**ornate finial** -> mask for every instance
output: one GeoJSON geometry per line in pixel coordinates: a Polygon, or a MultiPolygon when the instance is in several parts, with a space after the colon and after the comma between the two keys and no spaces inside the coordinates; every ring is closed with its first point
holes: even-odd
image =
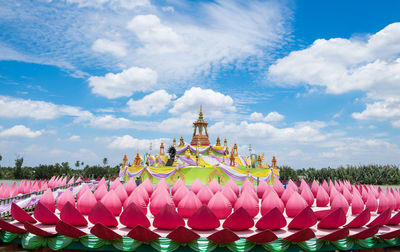
{"type": "Polygon", "coordinates": [[[173,146],[176,146],[176,139],[174,135],[173,142],[173,146]]]}
{"type": "Polygon", "coordinates": [[[274,169],[277,168],[276,165],[276,159],[274,154],[272,161],[271,160],[272,165],[272,169],[273,167],[274,169]]]}
{"type": "Polygon", "coordinates": [[[227,147],[227,140],[225,136],[224,143],[224,147],[227,147]]]}
{"type": "Polygon", "coordinates": [[[180,142],[179,147],[184,147],[185,146],[185,142],[184,141],[183,136],[180,137],[180,142]]]}
{"type": "Polygon", "coordinates": [[[199,119],[199,120],[203,120],[203,116],[202,107],[202,103],[200,106],[199,119]]]}
{"type": "Polygon", "coordinates": [[[128,154],[125,154],[123,159],[124,163],[124,165],[126,165],[128,160],[127,155],[128,154]]]}
{"type": "Polygon", "coordinates": [[[220,138],[218,135],[216,142],[216,146],[221,146],[220,139],[220,138]]]}

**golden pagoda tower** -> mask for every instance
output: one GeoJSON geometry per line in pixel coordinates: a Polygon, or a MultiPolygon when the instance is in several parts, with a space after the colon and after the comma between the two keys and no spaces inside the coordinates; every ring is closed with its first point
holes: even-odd
{"type": "Polygon", "coordinates": [[[191,145],[194,146],[209,146],[210,144],[208,136],[207,127],[208,123],[204,120],[203,115],[202,109],[202,105],[200,105],[200,109],[199,116],[198,120],[193,123],[194,127],[193,137],[192,138],[191,145]],[[203,131],[204,129],[204,133],[203,131]]]}
{"type": "Polygon", "coordinates": [[[218,135],[216,142],[216,146],[221,146],[220,139],[220,138],[218,135]]]}
{"type": "Polygon", "coordinates": [[[127,154],[125,154],[123,160],[123,165],[124,167],[127,166],[127,160],[128,162],[127,154]]]}

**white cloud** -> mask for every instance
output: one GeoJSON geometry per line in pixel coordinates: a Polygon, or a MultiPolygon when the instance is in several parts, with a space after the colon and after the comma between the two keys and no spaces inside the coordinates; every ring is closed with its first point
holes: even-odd
{"type": "Polygon", "coordinates": [[[149,115],[158,113],[164,110],[170,104],[171,100],[175,98],[175,95],[168,94],[165,90],[159,90],[145,96],[141,99],[140,100],[136,100],[130,99],[127,103],[127,111],[131,113],[133,115],[149,115]]]}
{"type": "Polygon", "coordinates": [[[397,121],[392,121],[392,126],[396,128],[400,128],[400,120],[395,120],[397,121]]]}
{"type": "Polygon", "coordinates": [[[117,57],[122,57],[126,55],[127,54],[126,49],[127,44],[123,42],[116,41],[112,41],[107,39],[98,39],[92,44],[92,49],[97,52],[105,53],[109,53],[117,57]]]}
{"type": "Polygon", "coordinates": [[[171,53],[176,51],[183,46],[182,39],[172,28],[162,24],[160,20],[157,16],[153,15],[137,15],[128,23],[127,28],[136,33],[139,39],[145,46],[145,47],[141,49],[141,52],[146,53],[156,54],[163,53],[171,53]]]}
{"type": "Polygon", "coordinates": [[[198,115],[200,105],[202,105],[204,111],[209,118],[219,117],[223,116],[225,112],[235,112],[236,110],[233,104],[234,103],[233,99],[229,96],[213,90],[209,89],[203,89],[199,87],[193,87],[190,89],[185,91],[184,94],[173,102],[173,107],[168,111],[174,115],[178,115],[189,112],[198,115]]]}
{"type": "Polygon", "coordinates": [[[152,144],[153,150],[157,149],[158,146],[160,146],[162,140],[165,143],[169,141],[169,139],[168,138],[158,139],[138,139],[133,137],[129,135],[125,135],[120,137],[116,137],[108,144],[108,148],[115,149],[127,149],[142,150],[148,150],[151,142],[152,144]]]}
{"type": "Polygon", "coordinates": [[[327,93],[339,94],[355,90],[365,91],[368,97],[378,101],[372,104],[368,104],[366,110],[360,113],[354,113],[353,117],[357,119],[390,119],[390,115],[394,114],[398,115],[398,100],[395,105],[392,100],[397,100],[400,93],[400,74],[400,46],[398,42],[400,38],[400,23],[394,23],[389,25],[382,30],[368,37],[364,40],[356,39],[348,39],[336,38],[327,40],[323,39],[316,40],[311,46],[303,50],[293,51],[287,56],[279,60],[269,68],[269,76],[282,85],[300,85],[305,84],[325,87],[327,93]]]}
{"type": "Polygon", "coordinates": [[[273,122],[275,122],[282,121],[284,118],[284,116],[277,112],[273,111],[273,112],[268,113],[268,115],[264,117],[262,113],[257,112],[253,112],[250,116],[250,120],[255,121],[273,122]]]}
{"type": "Polygon", "coordinates": [[[29,128],[23,125],[16,125],[12,127],[11,128],[0,131],[0,137],[17,137],[30,138],[34,138],[40,136],[44,132],[43,130],[33,131],[29,128]]]}
{"type": "Polygon", "coordinates": [[[127,27],[136,34],[141,44],[136,50],[132,59],[137,65],[150,67],[156,71],[163,80],[170,80],[174,83],[178,80],[186,80],[201,74],[207,75],[224,67],[235,65],[240,67],[245,66],[244,62],[250,58],[253,64],[263,64],[268,52],[265,48],[274,48],[284,42],[287,26],[283,26],[290,14],[281,6],[275,2],[270,1],[260,2],[248,2],[244,4],[239,1],[217,1],[213,2],[196,4],[197,13],[191,17],[175,11],[172,19],[162,16],[163,13],[146,15],[138,15],[129,22],[127,27]]]}
{"type": "Polygon", "coordinates": [[[387,99],[382,101],[378,101],[371,104],[367,104],[367,106],[365,110],[359,113],[353,113],[352,116],[357,119],[364,120],[385,120],[389,119],[400,118],[400,99],[398,98],[389,98],[387,99]]]}
{"type": "Polygon", "coordinates": [[[36,101],[28,99],[23,99],[4,96],[0,96],[0,117],[16,118],[21,117],[28,117],[36,119],[54,119],[63,116],[85,117],[91,115],[91,112],[85,111],[78,107],[69,106],[65,105],[57,105],[49,102],[41,101],[36,101]]]}
{"type": "Polygon", "coordinates": [[[193,124],[192,124],[196,119],[197,121],[197,115],[194,113],[185,112],[187,113],[183,113],[180,115],[175,117],[171,117],[160,122],[156,128],[157,131],[172,133],[180,132],[178,133],[180,134],[189,134],[193,132],[193,124]]]}
{"type": "Polygon", "coordinates": [[[166,12],[171,12],[171,13],[175,12],[175,11],[174,7],[170,6],[166,6],[162,7],[162,10],[166,12]]]}
{"type": "Polygon", "coordinates": [[[80,136],[74,135],[73,135],[67,139],[70,141],[75,142],[76,142],[81,140],[80,136]]]}
{"type": "Polygon", "coordinates": [[[149,0],[67,0],[68,3],[73,4],[77,4],[79,8],[89,7],[100,8],[104,8],[105,6],[109,6],[113,8],[124,8],[130,10],[140,7],[150,7],[151,5],[149,0]]]}
{"type": "Polygon", "coordinates": [[[112,130],[123,129],[135,128],[138,124],[133,121],[122,117],[116,117],[112,115],[103,115],[99,116],[94,116],[85,119],[88,121],[88,125],[92,127],[112,130]]]}
{"type": "Polygon", "coordinates": [[[342,138],[331,150],[324,152],[320,153],[320,157],[329,160],[329,162],[333,162],[344,165],[345,164],[353,164],[357,162],[360,162],[364,164],[373,163],[380,163],[385,164],[393,162],[395,156],[400,154],[400,149],[398,145],[390,143],[384,140],[379,139],[375,139],[355,138],[350,137],[346,138],[342,138]],[[340,159],[340,162],[334,161],[336,159],[340,159]],[[358,160],[363,160],[362,162],[358,160]]]}
{"type": "Polygon", "coordinates": [[[274,49],[281,46],[288,38],[288,22],[291,18],[290,10],[278,1],[253,1],[244,3],[237,0],[229,1],[223,0],[208,2],[171,2],[167,8],[160,6],[152,6],[149,0],[67,0],[69,1],[35,2],[27,2],[17,8],[13,2],[3,3],[0,18],[5,24],[5,29],[14,31],[13,43],[0,45],[0,58],[55,65],[65,70],[73,71],[75,76],[87,77],[77,69],[106,69],[110,72],[115,73],[134,66],[153,69],[159,75],[159,79],[171,86],[186,85],[184,81],[194,79],[200,75],[214,74],[224,67],[264,67],[265,61],[274,49]],[[93,53],[92,46],[99,39],[106,39],[115,43],[126,43],[125,54],[113,46],[100,46],[101,50],[106,50],[119,55],[126,55],[116,58],[109,54],[93,53]]]}
{"type": "Polygon", "coordinates": [[[261,122],[254,123],[250,123],[243,121],[238,124],[233,123],[217,122],[209,128],[209,132],[219,135],[230,136],[246,141],[254,141],[260,143],[267,143],[271,142],[278,143],[312,143],[321,142],[327,139],[328,135],[321,132],[320,129],[326,126],[322,123],[312,122],[297,123],[294,127],[278,128],[270,124],[261,122]]]}
{"type": "Polygon", "coordinates": [[[93,76],[89,78],[89,85],[92,89],[92,92],[106,97],[110,99],[114,98],[123,97],[129,97],[134,93],[140,91],[147,91],[153,88],[157,81],[157,73],[151,69],[147,68],[132,67],[116,74],[109,73],[104,76],[93,76]]]}

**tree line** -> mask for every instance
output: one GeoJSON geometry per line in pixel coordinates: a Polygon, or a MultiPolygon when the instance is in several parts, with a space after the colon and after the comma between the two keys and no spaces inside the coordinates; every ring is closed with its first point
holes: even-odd
{"type": "Polygon", "coordinates": [[[280,167],[280,176],[281,180],[287,180],[290,178],[295,181],[299,179],[312,180],[316,180],[321,182],[324,180],[328,181],[331,180],[347,180],[352,183],[363,184],[386,185],[393,185],[400,184],[400,170],[398,165],[385,165],[371,164],[369,165],[360,165],[356,166],[352,165],[342,166],[335,168],[330,168],[332,167],[318,169],[314,168],[302,169],[295,170],[288,166],[284,166],[280,167]]]}
{"type": "MultiPolygon", "coordinates": [[[[23,166],[24,161],[23,157],[18,157],[15,159],[15,163],[13,167],[6,167],[0,166],[0,179],[49,179],[53,176],[63,176],[72,177],[72,176],[84,178],[110,177],[114,177],[114,178],[118,176],[121,164],[115,166],[111,166],[106,163],[108,163],[107,158],[103,158],[103,165],[94,165],[90,166],[80,161],[76,161],[73,168],[68,162],[64,162],[48,165],[40,164],[37,166],[32,167],[30,166],[23,166]]],[[[0,156],[0,162],[2,159],[1,154],[0,156]]]]}

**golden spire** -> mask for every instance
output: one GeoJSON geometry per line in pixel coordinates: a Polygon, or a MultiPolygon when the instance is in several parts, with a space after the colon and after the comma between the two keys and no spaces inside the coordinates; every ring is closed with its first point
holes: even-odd
{"type": "Polygon", "coordinates": [[[126,165],[128,160],[127,155],[128,154],[125,154],[123,159],[124,163],[124,165],[126,165]]]}
{"type": "Polygon", "coordinates": [[[173,146],[176,146],[176,139],[174,135],[173,142],[173,146]]]}
{"type": "Polygon", "coordinates": [[[203,120],[203,116],[202,107],[202,103],[200,106],[199,119],[199,120],[203,120]]]}

